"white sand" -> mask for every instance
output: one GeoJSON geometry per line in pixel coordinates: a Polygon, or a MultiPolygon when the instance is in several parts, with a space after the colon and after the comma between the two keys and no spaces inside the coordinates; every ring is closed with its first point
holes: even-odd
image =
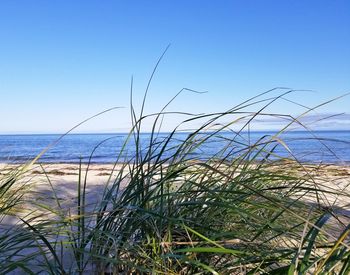
{"type": "MultiPolygon", "coordinates": [[[[328,206],[349,207],[350,201],[348,194],[350,193],[350,166],[325,165],[321,167],[317,167],[313,165],[307,165],[303,168],[286,164],[271,167],[274,171],[275,169],[286,172],[290,169],[306,178],[314,177],[314,182],[309,181],[309,186],[332,192],[338,194],[327,194],[327,197],[322,198],[324,204],[328,206]]],[[[49,194],[54,189],[63,200],[68,200],[76,197],[77,193],[77,186],[79,178],[79,164],[42,164],[42,168],[38,165],[34,165],[26,174],[24,181],[32,182],[34,189],[31,190],[35,192],[49,194]]],[[[88,170],[86,183],[87,191],[89,198],[93,199],[100,196],[108,180],[112,182],[116,174],[120,169],[122,164],[117,164],[112,174],[113,164],[91,164],[88,170]]],[[[0,176],[7,173],[16,166],[14,165],[8,165],[0,162],[0,176]]],[[[86,163],[82,167],[82,181],[83,183],[86,175],[86,163]]]]}

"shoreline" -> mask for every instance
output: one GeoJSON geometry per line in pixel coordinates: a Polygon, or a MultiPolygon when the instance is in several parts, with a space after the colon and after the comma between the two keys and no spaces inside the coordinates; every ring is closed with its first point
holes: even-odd
{"type": "MultiPolygon", "coordinates": [[[[310,165],[315,166],[341,166],[350,167],[350,161],[325,162],[298,161],[291,159],[285,159],[282,158],[274,160],[272,158],[265,163],[274,164],[280,164],[297,163],[308,166],[310,165]]],[[[38,165],[79,165],[80,163],[83,165],[115,165],[113,164],[121,165],[127,163],[122,161],[118,162],[106,161],[78,161],[72,160],[74,161],[37,161],[33,164],[38,165]]],[[[27,164],[31,162],[31,160],[23,161],[10,161],[0,160],[0,168],[5,165],[18,166],[27,164]]],[[[255,164],[261,163],[261,160],[248,161],[255,164]]],[[[208,160],[202,159],[198,159],[198,161],[206,161],[208,160]]],[[[191,159],[189,161],[195,161],[197,160],[191,159]]]]}

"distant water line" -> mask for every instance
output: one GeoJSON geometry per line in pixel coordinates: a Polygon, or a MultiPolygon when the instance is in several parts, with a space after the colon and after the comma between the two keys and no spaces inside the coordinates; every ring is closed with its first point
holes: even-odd
{"type": "MultiPolygon", "coordinates": [[[[284,145],[278,145],[274,152],[277,155],[283,157],[294,157],[303,162],[320,163],[350,164],[350,131],[320,131],[311,133],[301,132],[287,132],[280,137],[284,141],[284,145]],[[284,146],[286,144],[293,154],[292,156],[284,146]]],[[[91,158],[92,163],[110,163],[115,162],[127,137],[127,134],[73,134],[65,136],[60,142],[50,149],[40,158],[40,162],[49,163],[77,163],[81,160],[86,163],[91,158]],[[98,144],[101,145],[95,149],[98,144]],[[94,149],[94,154],[91,156],[94,149]]],[[[22,163],[32,159],[50,144],[58,139],[61,135],[53,134],[45,135],[0,135],[0,162],[11,163],[22,163]]],[[[226,139],[213,138],[210,142],[205,143],[195,150],[190,154],[191,158],[205,159],[214,156],[220,149],[224,147],[228,140],[233,138],[233,134],[228,132],[220,135],[226,139]]],[[[259,140],[262,136],[272,136],[275,132],[252,132],[249,135],[243,132],[242,137],[235,137],[239,142],[230,149],[234,156],[243,150],[237,144],[241,142],[247,144],[253,144],[259,140]]],[[[134,158],[135,153],[135,146],[131,139],[124,150],[122,160],[134,158]]],[[[169,145],[175,147],[183,140],[187,138],[190,133],[176,133],[169,145]]],[[[145,133],[140,135],[140,139],[141,147],[146,150],[150,140],[150,134],[145,133]]],[[[160,141],[169,135],[166,133],[162,133],[157,137],[160,141]]],[[[173,152],[170,150],[164,157],[165,157],[173,152]]]]}

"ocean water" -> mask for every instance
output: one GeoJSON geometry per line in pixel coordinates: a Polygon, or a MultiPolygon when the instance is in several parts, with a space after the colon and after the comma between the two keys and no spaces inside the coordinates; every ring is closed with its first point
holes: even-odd
{"type": "MultiPolygon", "coordinates": [[[[196,147],[190,150],[186,158],[199,159],[205,159],[213,156],[220,157],[228,155],[232,158],[247,153],[247,147],[259,144],[246,158],[254,158],[257,151],[262,150],[258,158],[268,157],[273,160],[282,157],[295,158],[302,162],[323,163],[350,164],[350,131],[322,131],[310,133],[298,131],[285,133],[273,142],[264,147],[265,142],[273,136],[275,132],[260,132],[242,133],[240,137],[234,133],[226,132],[199,145],[198,139],[191,144],[196,147]],[[269,154],[272,150],[273,154],[269,154]]],[[[123,146],[128,134],[71,134],[64,137],[40,158],[39,162],[60,163],[76,163],[80,161],[96,163],[108,163],[129,160],[135,156],[136,148],[132,137],[124,148],[123,146]],[[117,159],[120,154],[121,158],[117,159]]],[[[0,162],[13,163],[25,162],[35,157],[45,148],[56,141],[61,135],[0,135],[0,162]]],[[[177,149],[181,140],[187,139],[190,133],[176,133],[165,148],[164,158],[170,157],[177,149]]],[[[140,135],[140,149],[145,157],[150,141],[150,134],[145,133],[140,135]]],[[[159,152],[164,144],[164,139],[170,134],[161,132],[157,137],[154,151],[159,152]]],[[[200,136],[205,137],[208,133],[200,136]]]]}

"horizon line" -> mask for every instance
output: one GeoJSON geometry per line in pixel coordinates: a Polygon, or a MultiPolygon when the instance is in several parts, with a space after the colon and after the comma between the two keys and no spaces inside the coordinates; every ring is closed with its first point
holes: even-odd
{"type": "MultiPolygon", "coordinates": [[[[51,132],[25,132],[1,133],[0,131],[0,136],[17,136],[38,135],[111,135],[116,134],[114,135],[123,134],[127,134],[131,133],[126,131],[114,132],[108,132],[102,131],[100,132],[77,132],[73,133],[51,132]]],[[[289,129],[288,133],[289,132],[329,132],[333,131],[340,132],[346,132],[350,131],[350,129],[315,129],[311,130],[301,129],[289,129]]],[[[276,129],[259,129],[257,130],[248,130],[234,131],[237,132],[247,133],[250,132],[277,132],[280,130],[276,129]]],[[[175,133],[192,133],[192,131],[188,130],[187,130],[182,131],[180,130],[175,133]]],[[[140,132],[140,134],[150,134],[153,132],[151,131],[142,131],[144,132],[140,132]]],[[[165,134],[170,133],[173,131],[160,131],[159,134],[165,134]]],[[[219,132],[231,132],[233,131],[227,130],[223,130],[219,132]]],[[[204,131],[207,132],[215,132],[215,130],[211,130],[213,131],[204,131]]]]}

